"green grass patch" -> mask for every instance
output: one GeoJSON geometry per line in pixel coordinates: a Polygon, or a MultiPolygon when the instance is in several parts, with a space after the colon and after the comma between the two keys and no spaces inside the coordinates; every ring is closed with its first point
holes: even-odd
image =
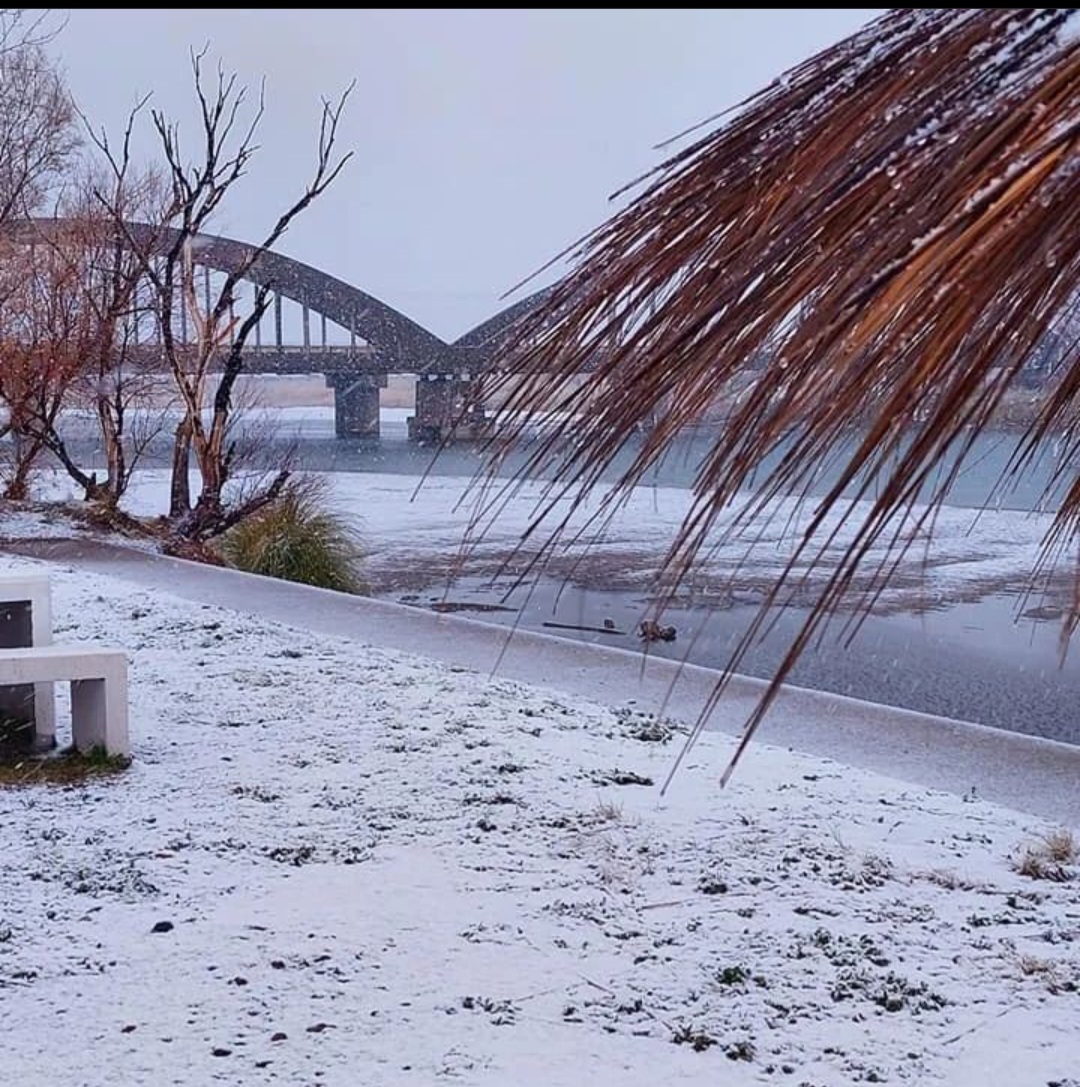
{"type": "Polygon", "coordinates": [[[343,592],[361,594],[368,590],[360,571],[365,554],[361,538],[349,520],[331,507],[327,483],[319,477],[298,477],[291,481],[278,499],[228,532],[220,542],[221,555],[229,565],[248,572],[343,592]]]}
{"type": "Polygon", "coordinates": [[[130,757],[107,754],[103,748],[97,747],[87,754],[83,754],[72,748],[40,755],[8,755],[0,757],[0,787],[14,787],[40,785],[63,785],[82,784],[88,781],[118,775],[131,765],[130,757]]]}

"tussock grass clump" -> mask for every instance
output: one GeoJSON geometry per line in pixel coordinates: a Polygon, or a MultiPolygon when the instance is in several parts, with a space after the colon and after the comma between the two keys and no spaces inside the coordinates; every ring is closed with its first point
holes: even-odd
{"type": "Polygon", "coordinates": [[[1062,828],[1052,831],[1043,836],[1040,844],[1048,859],[1055,863],[1064,864],[1075,864],[1080,862],[1080,844],[1071,830],[1062,828]]]}
{"type": "Polygon", "coordinates": [[[228,532],[221,541],[221,553],[227,563],[240,570],[347,593],[362,594],[367,591],[367,585],[358,569],[366,554],[360,536],[349,520],[331,508],[326,482],[317,477],[300,477],[288,485],[278,499],[228,532]]]}
{"type": "Polygon", "coordinates": [[[1023,850],[1014,861],[1014,867],[1019,874],[1028,878],[1064,882],[1075,878],[1078,874],[1076,869],[1080,862],[1080,844],[1071,830],[1059,829],[1047,833],[1023,850]]]}
{"type": "Polygon", "coordinates": [[[925,871],[913,873],[913,877],[933,884],[947,890],[974,891],[984,892],[988,890],[987,886],[981,882],[961,875],[952,869],[937,868],[925,871]]]}

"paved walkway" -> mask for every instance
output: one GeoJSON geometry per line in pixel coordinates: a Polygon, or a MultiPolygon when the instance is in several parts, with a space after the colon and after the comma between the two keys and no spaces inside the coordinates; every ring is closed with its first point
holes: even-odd
{"type": "MultiPolygon", "coordinates": [[[[91,541],[75,540],[34,540],[8,543],[4,550],[117,577],[200,603],[210,603],[300,628],[393,649],[615,705],[634,699],[639,710],[663,712],[692,723],[698,716],[716,682],[717,672],[610,647],[587,645],[534,632],[516,631],[472,619],[340,594],[91,541]]],[[[763,741],[819,755],[922,785],[996,802],[1071,826],[1080,828],[1080,748],[1069,745],[790,686],[781,693],[757,735],[763,741]]],[[[760,680],[738,676],[709,722],[709,727],[737,735],[765,684],[760,680]]]]}

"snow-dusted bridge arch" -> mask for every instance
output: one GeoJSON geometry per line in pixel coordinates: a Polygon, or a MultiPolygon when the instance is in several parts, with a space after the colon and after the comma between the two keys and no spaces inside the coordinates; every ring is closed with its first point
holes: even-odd
{"type": "MultiPolygon", "coordinates": [[[[244,283],[271,289],[272,303],[247,343],[244,354],[246,372],[269,374],[323,374],[335,394],[336,433],[343,438],[377,438],[379,389],[385,386],[388,374],[415,374],[417,378],[417,408],[409,432],[420,439],[438,436],[475,391],[477,379],[499,365],[500,350],[512,323],[544,298],[546,290],[508,307],[450,344],[399,311],[362,290],[320,269],[272,250],[264,250],[243,275],[244,283]],[[299,307],[299,329],[291,319],[286,333],[285,299],[299,307]]],[[[228,274],[245,267],[254,247],[246,242],[202,232],[192,239],[192,256],[207,299],[211,298],[211,274],[228,274]]],[[[176,240],[177,232],[129,222],[126,232],[136,244],[147,244],[164,251],[176,240]]],[[[35,219],[12,225],[11,232],[38,239],[66,225],[62,219],[35,219]]],[[[187,338],[187,316],[182,311],[177,336],[187,338]]]]}

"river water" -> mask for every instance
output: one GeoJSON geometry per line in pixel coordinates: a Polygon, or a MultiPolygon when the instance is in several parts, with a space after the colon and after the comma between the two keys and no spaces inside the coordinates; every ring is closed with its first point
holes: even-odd
{"type": "MultiPolygon", "coordinates": [[[[251,423],[260,441],[266,443],[269,464],[278,463],[285,450],[295,457],[298,468],[310,470],[471,477],[484,465],[479,447],[463,443],[439,449],[407,441],[406,409],[382,409],[381,441],[337,440],[329,408],[268,410],[251,423]]],[[[1002,485],[1002,476],[1020,441],[1015,433],[1000,431],[978,435],[947,495],[946,504],[963,507],[1025,510],[1052,509],[1065,484],[1048,495],[1045,490],[1053,467],[1063,452],[1060,443],[1046,441],[1022,475],[1002,485]]],[[[677,441],[668,454],[641,480],[644,486],[689,488],[711,443],[707,431],[696,431],[677,441]]],[[[76,461],[93,466],[103,464],[100,442],[90,419],[71,418],[63,428],[76,461]]],[[[824,494],[837,479],[841,462],[852,446],[844,443],[820,470],[807,491],[812,495],[824,494]]],[[[631,434],[603,478],[611,481],[627,468],[641,446],[643,437],[631,434]]],[[[163,432],[147,449],[141,462],[146,466],[168,466],[171,462],[171,439],[163,432]]],[[[529,451],[529,446],[506,457],[498,474],[508,477],[519,471],[529,451]]],[[[762,476],[780,460],[787,447],[779,444],[774,454],[761,464],[762,476]]],[[[928,497],[937,479],[929,481],[923,496],[928,497]]]]}
{"type": "MultiPolygon", "coordinates": [[[[973,600],[956,599],[921,613],[869,617],[851,640],[841,641],[838,621],[799,660],[791,682],[836,693],[1080,744],[1080,646],[1062,660],[1059,651],[1060,624],[1026,608],[1017,589],[973,600]]],[[[581,640],[637,648],[636,627],[650,603],[646,594],[539,577],[511,593],[483,579],[463,579],[448,587],[441,574],[434,574],[425,589],[387,596],[423,606],[454,607],[491,621],[581,640]],[[617,632],[604,632],[605,619],[617,632]]],[[[996,432],[977,438],[946,498],[947,504],[972,509],[1051,510],[1059,493],[1047,493],[1047,484],[1061,450],[1048,442],[1023,475],[1003,485],[1001,477],[1019,443],[1014,433],[996,432]]],[[[479,451],[465,446],[447,447],[436,456],[405,441],[404,427],[391,418],[383,421],[383,439],[377,446],[338,442],[311,420],[300,444],[306,465],[323,470],[470,477],[482,466],[479,451]]],[[[668,609],[665,619],[680,631],[675,643],[653,643],[649,652],[720,668],[756,612],[755,606],[698,606],[668,609]]],[[[739,671],[763,677],[770,676],[806,615],[804,609],[789,608],[744,658],[739,671]]],[[[709,444],[706,433],[687,436],[646,481],[660,487],[688,487],[709,444]]],[[[821,494],[836,480],[836,462],[823,468],[811,491],[821,494]]],[[[629,461],[641,438],[630,438],[608,479],[629,461]]],[[[503,474],[518,470],[523,453],[507,459],[503,474]]]]}
{"type": "MultiPolygon", "coordinates": [[[[404,411],[383,411],[379,443],[336,440],[329,412],[317,417],[294,417],[279,425],[276,437],[279,442],[297,441],[302,466],[315,470],[472,477],[483,465],[480,449],[466,444],[447,446],[436,454],[432,448],[408,442],[404,411]]],[[[1020,445],[1017,434],[1000,430],[978,436],[949,492],[946,504],[963,507],[1031,510],[1052,508],[1062,492],[1064,483],[1047,495],[1046,490],[1051,471],[1063,453],[1060,443],[1046,442],[1022,475],[1002,484],[1003,473],[1020,445]]],[[[711,443],[707,431],[697,431],[678,441],[669,453],[642,481],[644,485],[683,488],[692,486],[696,472],[711,443]]],[[[842,445],[820,470],[808,493],[822,495],[837,479],[841,462],[851,445],[842,445]]],[[[628,466],[642,444],[641,435],[629,436],[604,478],[611,481],[628,466]]],[[[528,452],[528,448],[507,457],[499,473],[506,477],[518,471],[528,452]]],[[[761,466],[762,475],[774,466],[786,449],[781,445],[761,466]]],[[[928,497],[936,479],[929,481],[924,493],[928,497]]]]}
{"type": "MultiPolygon", "coordinates": [[[[842,640],[840,619],[800,659],[790,680],[808,687],[1080,744],[1080,645],[1060,659],[1059,624],[1030,611],[1025,619],[1018,586],[977,599],[953,599],[922,613],[869,617],[852,639],[842,640]]],[[[479,577],[446,584],[445,563],[431,554],[430,570],[414,569],[409,590],[389,589],[385,597],[418,606],[450,607],[490,621],[582,640],[637,648],[636,623],[649,607],[648,594],[610,587],[602,581],[570,584],[541,576],[512,593],[479,577]]],[[[310,413],[281,412],[274,441],[294,449],[299,467],[314,471],[470,478],[483,466],[479,450],[462,444],[438,452],[407,442],[404,411],[384,411],[380,443],[335,440],[330,413],[316,409],[310,413]]],[[[1047,480],[1061,450],[1049,442],[1022,476],[1003,487],[1000,476],[1017,448],[1017,438],[1009,432],[985,433],[976,440],[945,502],[970,509],[1051,510],[1057,495],[1047,493],[1047,480]]],[[[649,651],[711,667],[722,667],[757,608],[743,604],[719,606],[699,604],[670,609],[665,617],[679,632],[675,643],[655,643],[649,651]]],[[[739,665],[743,673],[767,677],[777,665],[807,612],[789,607],[739,665]]],[[[709,441],[706,433],[686,437],[645,482],[660,487],[689,488],[709,441]]],[[[72,432],[84,464],[98,459],[91,435],[72,432]]],[[[836,464],[825,466],[810,491],[821,494],[835,479],[836,464]]],[[[641,438],[631,436],[609,478],[632,458],[641,438]]],[[[146,464],[167,464],[167,442],[151,449],[146,464]]],[[[519,469],[524,451],[506,459],[504,476],[519,469]]],[[[378,524],[366,519],[367,532],[378,533],[378,524]]]]}

